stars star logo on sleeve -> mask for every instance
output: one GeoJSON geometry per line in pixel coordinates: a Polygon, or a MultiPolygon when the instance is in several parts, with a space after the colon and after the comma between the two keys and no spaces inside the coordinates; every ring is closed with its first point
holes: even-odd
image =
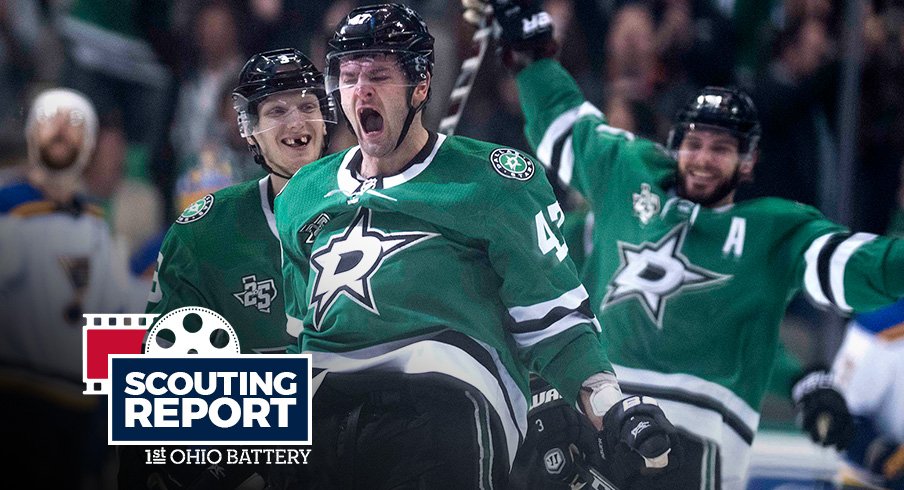
{"type": "Polygon", "coordinates": [[[685,289],[710,287],[733,277],[720,274],[695,266],[680,252],[687,230],[685,225],[679,225],[654,244],[647,242],[637,245],[622,242],[618,242],[621,264],[609,286],[609,290],[603,301],[603,309],[613,304],[633,298],[637,299],[656,326],[662,330],[662,320],[668,299],[685,289]]]}
{"type": "Polygon", "coordinates": [[[439,235],[435,233],[417,232],[405,232],[387,233],[370,226],[373,211],[362,207],[344,232],[330,237],[329,242],[311,255],[311,265],[315,272],[315,280],[310,304],[314,312],[314,327],[319,330],[323,319],[326,314],[340,296],[344,296],[367,310],[379,315],[371,286],[371,280],[386,259],[407,248],[439,235]]]}
{"type": "Polygon", "coordinates": [[[504,177],[521,181],[529,180],[534,175],[535,166],[532,160],[527,156],[513,149],[507,148],[497,148],[490,154],[490,160],[495,171],[504,177]]]}
{"type": "Polygon", "coordinates": [[[176,219],[176,223],[181,224],[188,224],[201,219],[209,212],[213,205],[214,201],[214,195],[209,194],[196,201],[186,208],[180,216],[176,219]]]}

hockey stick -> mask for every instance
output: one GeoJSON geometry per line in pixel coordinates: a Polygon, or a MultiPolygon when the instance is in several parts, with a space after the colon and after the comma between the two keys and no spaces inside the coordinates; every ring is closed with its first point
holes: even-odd
{"type": "Polygon", "coordinates": [[[447,135],[453,135],[460,120],[474,84],[478,71],[482,65],[492,37],[493,22],[491,14],[486,14],[481,17],[480,24],[473,34],[471,41],[471,47],[472,51],[462,63],[460,71],[450,96],[450,100],[445,117],[440,122],[438,132],[447,135]]]}
{"type": "Polygon", "coordinates": [[[620,490],[613,483],[606,478],[596,469],[591,466],[585,466],[581,458],[573,452],[573,461],[578,475],[570,485],[570,490],[620,490]]]}

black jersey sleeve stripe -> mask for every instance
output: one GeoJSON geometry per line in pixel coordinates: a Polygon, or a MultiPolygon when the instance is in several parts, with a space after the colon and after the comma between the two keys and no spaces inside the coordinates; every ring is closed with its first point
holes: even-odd
{"type": "MultiPolygon", "coordinates": [[[[555,141],[552,148],[551,161],[547,163],[551,171],[555,174],[562,184],[568,186],[571,182],[564,181],[562,178],[563,173],[561,167],[563,163],[563,157],[562,153],[566,142],[572,135],[573,131],[573,126],[558,137],[555,141]]],[[[566,169],[569,176],[572,175],[572,169],[566,169]]],[[[568,159],[569,162],[573,162],[573,159],[568,159]]]]}
{"type": "Polygon", "coordinates": [[[594,316],[590,309],[589,297],[582,302],[577,308],[561,307],[555,307],[542,317],[536,319],[518,322],[514,322],[511,329],[513,333],[525,333],[542,331],[560,320],[574,313],[578,313],[584,316],[589,323],[594,316]]]}
{"type": "Polygon", "coordinates": [[[830,237],[820,251],[817,260],[817,272],[821,292],[828,300],[837,306],[836,296],[833,293],[831,285],[831,259],[839,245],[847,239],[852,234],[848,233],[839,233],[830,237]]]}

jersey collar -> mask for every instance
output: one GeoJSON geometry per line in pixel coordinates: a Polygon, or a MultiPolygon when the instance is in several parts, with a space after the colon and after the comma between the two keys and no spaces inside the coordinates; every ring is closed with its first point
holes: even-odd
{"type": "MultiPolygon", "coordinates": [[[[402,184],[412,179],[421,173],[430,165],[446,138],[446,135],[431,132],[426,145],[399,173],[391,176],[377,177],[378,181],[376,188],[391,188],[402,184]]],[[[356,146],[350,149],[343,158],[338,171],[337,178],[339,189],[347,194],[355,192],[366,179],[358,173],[362,158],[360,147],[356,146]]]]}
{"type": "Polygon", "coordinates": [[[267,222],[269,228],[273,235],[278,238],[278,234],[275,221],[275,216],[272,208],[270,204],[269,194],[270,190],[269,179],[269,174],[258,180],[258,186],[259,190],[261,207],[267,222]]]}

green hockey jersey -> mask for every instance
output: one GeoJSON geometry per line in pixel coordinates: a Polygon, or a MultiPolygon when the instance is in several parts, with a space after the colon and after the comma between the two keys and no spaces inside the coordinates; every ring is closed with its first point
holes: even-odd
{"type": "Polygon", "coordinates": [[[492,406],[506,434],[510,459],[523,436],[526,424],[528,368],[539,373],[572,400],[577,397],[581,383],[592,374],[611,369],[598,333],[599,328],[558,229],[564,217],[548,182],[531,157],[512,149],[459,137],[432,134],[424,149],[398,175],[365,179],[357,174],[362,156],[357,146],[301,168],[276,199],[276,217],[283,250],[284,294],[290,330],[299,335],[302,351],[313,353],[314,367],[340,372],[381,371],[413,375],[431,373],[462,382],[483,394],[492,406]]]}
{"type": "Polygon", "coordinates": [[[273,213],[269,201],[269,176],[229,187],[208,195],[188,207],[177,219],[165,236],[158,259],[148,305],[147,312],[163,314],[184,306],[199,306],[211,309],[224,317],[235,329],[243,353],[284,353],[287,346],[296,340],[287,334],[280,266],[280,250],[273,213]]]}
{"type": "Polygon", "coordinates": [[[904,241],[849,231],[827,220],[814,208],[785,200],[766,198],[710,209],[674,196],[676,163],[661,146],[609,125],[600,111],[585,101],[570,75],[554,60],[541,60],[524,69],[517,78],[528,138],[540,159],[562,182],[576,189],[589,201],[594,220],[592,246],[581,273],[609,343],[609,354],[624,390],[680,401],[719,412],[730,427],[749,445],[759,421],[759,408],[768,383],[778,343],[779,326],[789,301],[802,287],[817,304],[847,311],[875,309],[904,295],[904,241]]]}

